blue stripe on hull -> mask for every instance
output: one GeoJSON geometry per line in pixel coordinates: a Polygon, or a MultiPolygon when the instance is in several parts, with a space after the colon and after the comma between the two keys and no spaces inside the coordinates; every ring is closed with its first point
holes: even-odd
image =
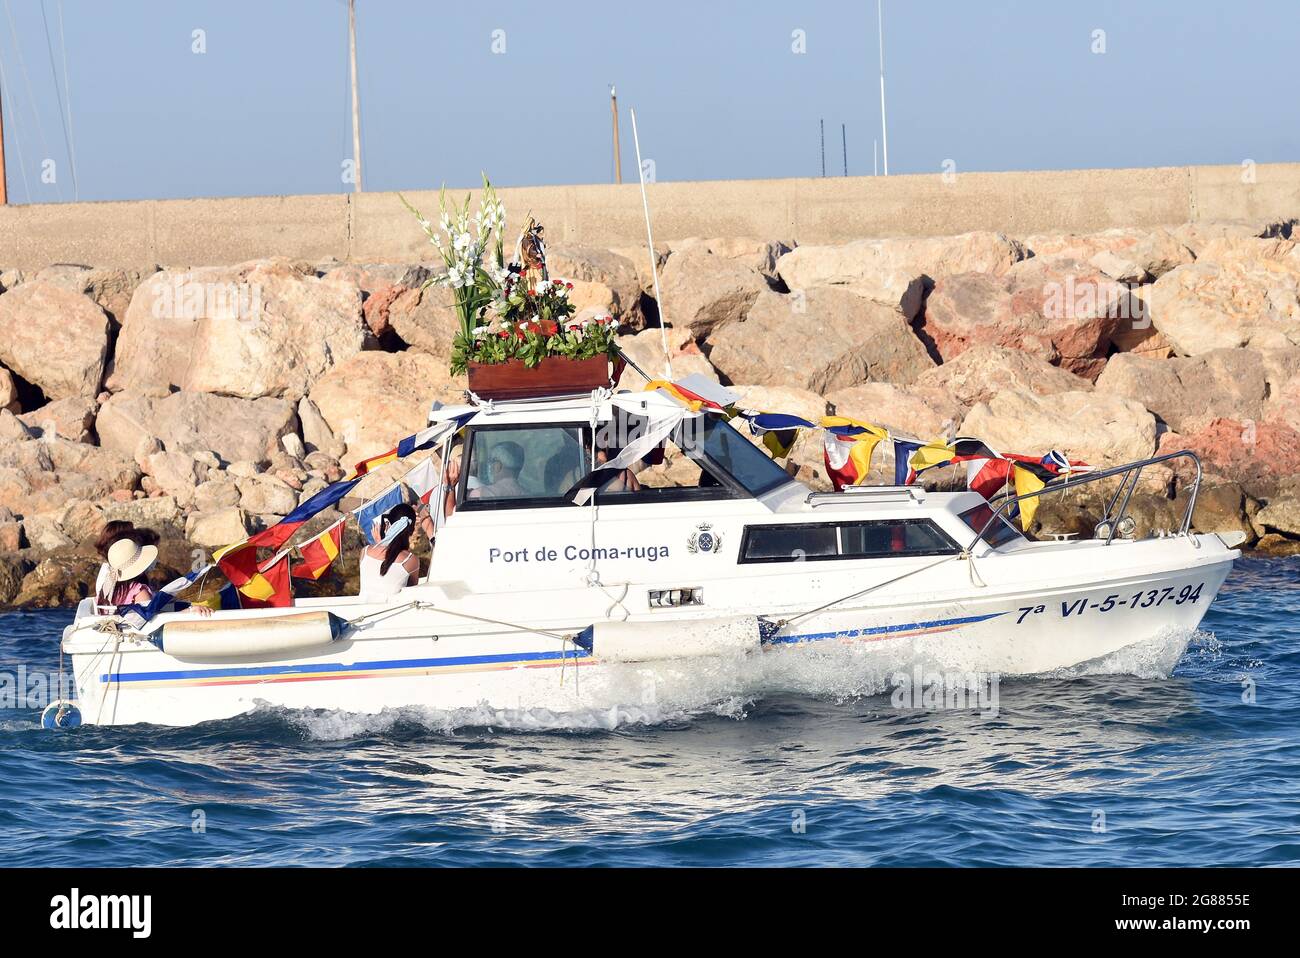
{"type": "Polygon", "coordinates": [[[426,658],[361,662],[352,664],[326,663],[239,667],[130,673],[115,673],[101,674],[101,682],[160,681],[179,679],[251,677],[280,675],[360,672],[415,668],[424,668],[533,661],[588,658],[591,653],[578,649],[569,651],[528,652],[459,657],[426,658]]]}
{"type": "Polygon", "coordinates": [[[838,638],[851,638],[876,635],[886,635],[896,632],[908,632],[944,628],[951,628],[961,625],[981,622],[1005,614],[1005,612],[996,612],[987,614],[947,619],[827,632],[782,636],[778,635],[768,640],[769,644],[794,644],[804,642],[838,638]]]}
{"type": "MultiPolygon", "coordinates": [[[[103,673],[99,681],[113,683],[299,675],[344,674],[393,670],[587,659],[592,657],[592,652],[579,648],[572,650],[508,653],[472,656],[367,661],[350,664],[334,663],[301,663],[297,664],[157,671],[133,673],[103,673]]],[[[1006,612],[997,612],[981,615],[827,632],[780,636],[766,640],[765,644],[796,644],[827,639],[845,639],[929,630],[948,629],[992,619],[1006,612]]]]}

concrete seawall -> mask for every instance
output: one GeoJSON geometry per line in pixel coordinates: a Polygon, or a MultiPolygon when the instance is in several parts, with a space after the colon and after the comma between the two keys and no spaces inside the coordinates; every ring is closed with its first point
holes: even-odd
{"type": "MultiPolygon", "coordinates": [[[[658,183],[648,187],[657,240],[720,236],[794,239],[802,243],[831,243],[866,237],[954,234],[983,228],[1019,235],[1042,231],[1077,232],[1208,220],[1300,217],[1300,163],[1258,165],[1250,172],[1238,166],[956,174],[949,182],[939,175],[658,183]]],[[[400,261],[427,258],[428,245],[395,193],[383,193],[27,205],[0,208],[0,267],[36,269],[57,261],[102,266],[228,264],[276,254],[309,260],[400,261]]],[[[639,188],[634,184],[527,187],[500,190],[514,227],[528,211],[546,225],[550,241],[614,247],[645,244],[639,188]]],[[[436,191],[408,191],[406,196],[430,217],[437,209],[436,191]]]]}

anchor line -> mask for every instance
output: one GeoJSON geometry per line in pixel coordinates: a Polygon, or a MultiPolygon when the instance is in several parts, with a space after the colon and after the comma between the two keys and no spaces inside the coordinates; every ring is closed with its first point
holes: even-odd
{"type": "Polygon", "coordinates": [[[972,561],[972,576],[974,573],[973,559],[969,552],[963,552],[948,556],[874,585],[870,587],[836,599],[813,608],[788,617],[774,620],[770,623],[777,629],[789,625],[839,604],[868,594],[889,585],[934,568],[948,561],[965,559],[972,561]]]}

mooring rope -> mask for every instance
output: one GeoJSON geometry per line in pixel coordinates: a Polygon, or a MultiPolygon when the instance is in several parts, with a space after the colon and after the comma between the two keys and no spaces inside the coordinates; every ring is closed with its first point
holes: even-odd
{"type": "Polygon", "coordinates": [[[972,561],[972,575],[974,575],[973,558],[969,552],[964,551],[953,555],[950,555],[864,589],[835,599],[811,609],[783,618],[774,620],[775,627],[781,628],[839,604],[871,593],[877,590],[934,568],[946,562],[964,559],[972,561]]]}
{"type": "Polygon", "coordinates": [[[502,620],[447,609],[423,600],[414,600],[402,605],[346,620],[352,627],[368,620],[388,617],[410,609],[435,612],[468,620],[505,627],[511,631],[542,635],[564,642],[576,641],[575,633],[559,633],[536,627],[532,627],[502,620]]]}

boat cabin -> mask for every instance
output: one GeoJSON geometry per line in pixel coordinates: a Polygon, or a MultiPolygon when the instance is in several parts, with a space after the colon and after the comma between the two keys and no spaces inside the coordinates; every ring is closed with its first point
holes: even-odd
{"type": "MultiPolygon", "coordinates": [[[[959,553],[969,545],[992,514],[983,498],[973,493],[929,494],[920,487],[857,487],[841,493],[817,493],[798,481],[719,412],[693,411],[661,392],[643,392],[484,404],[475,409],[458,436],[443,447],[444,456],[461,460],[453,511],[440,525],[427,582],[457,591],[545,594],[548,605],[564,593],[587,606],[595,584],[600,613],[615,594],[631,613],[688,604],[752,605],[757,592],[807,592],[808,562],[818,563],[828,581],[851,577],[868,562],[873,571],[959,553]]],[[[999,520],[986,535],[983,550],[1025,541],[1013,527],[999,520]]],[[[465,416],[466,407],[433,411],[431,422],[465,416]]]]}

